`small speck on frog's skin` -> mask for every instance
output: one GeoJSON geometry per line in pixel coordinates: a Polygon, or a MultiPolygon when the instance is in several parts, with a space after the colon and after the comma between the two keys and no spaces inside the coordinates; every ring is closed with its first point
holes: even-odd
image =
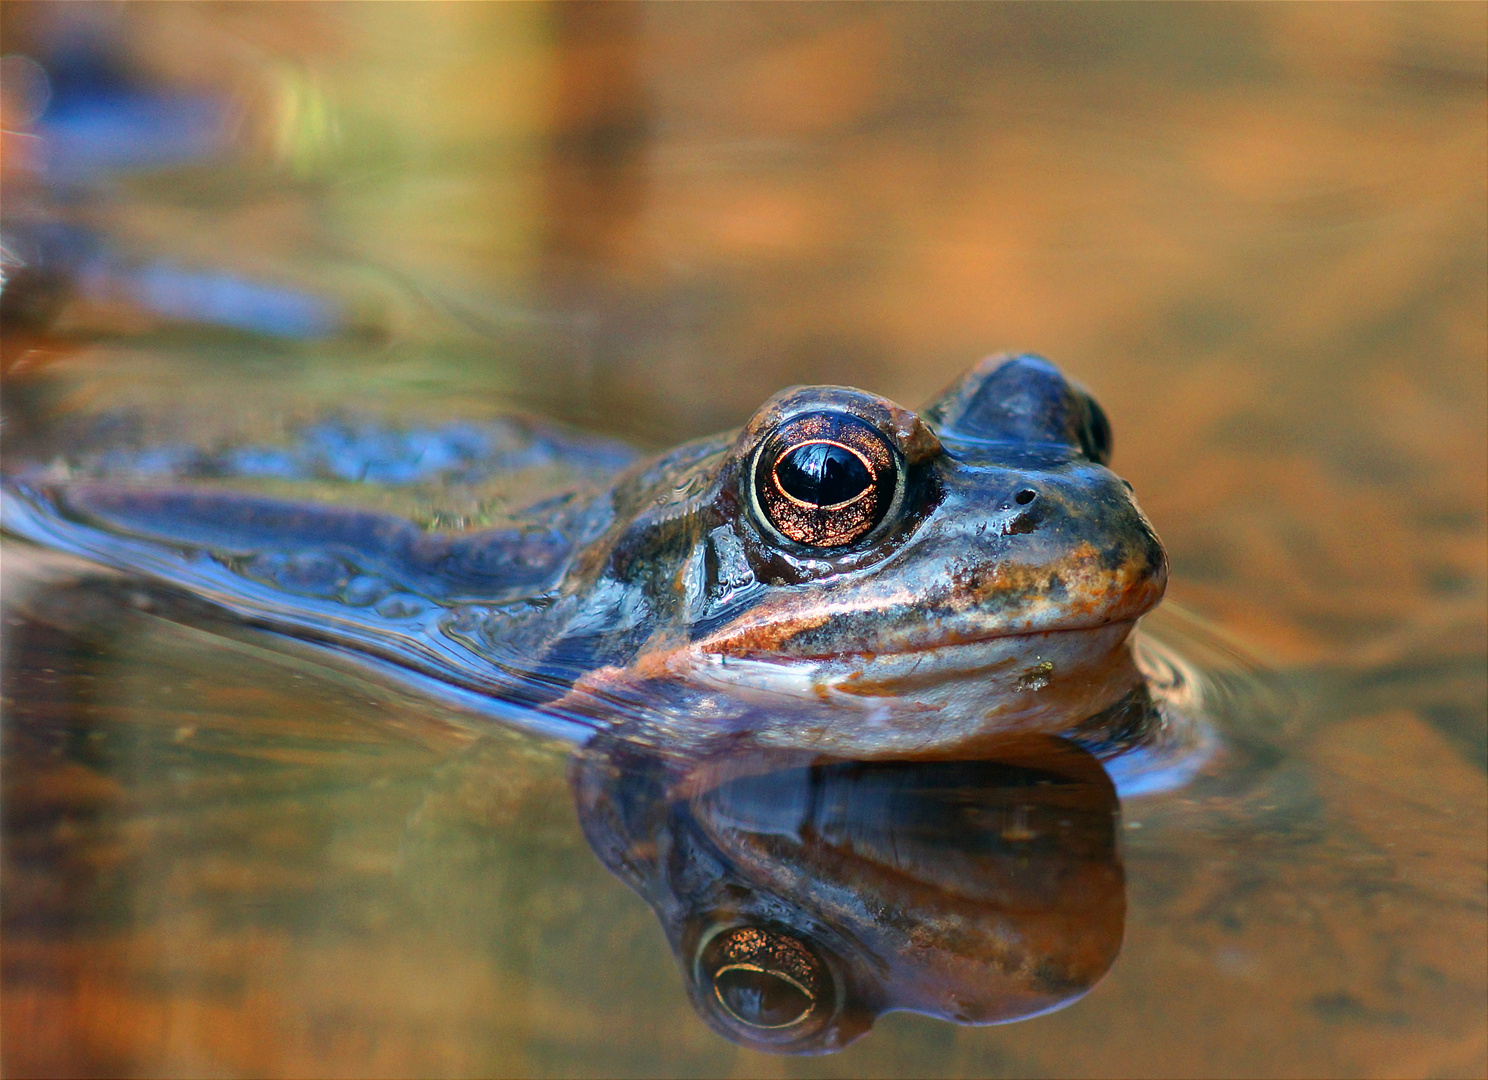
{"type": "Polygon", "coordinates": [[[1004,827],[1001,834],[1003,840],[1012,843],[1026,843],[1038,838],[1038,832],[1031,827],[1029,810],[1027,806],[1020,805],[1014,809],[1013,820],[1004,827]]]}
{"type": "Polygon", "coordinates": [[[1052,662],[1045,661],[1040,663],[1031,671],[1022,676],[1015,685],[1018,690],[1024,692],[1038,691],[1047,688],[1050,684],[1054,666],[1052,662]]]}

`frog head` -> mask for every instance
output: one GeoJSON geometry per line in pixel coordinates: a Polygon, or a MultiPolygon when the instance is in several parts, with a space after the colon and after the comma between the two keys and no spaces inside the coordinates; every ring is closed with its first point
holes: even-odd
{"type": "MultiPolygon", "coordinates": [[[[663,684],[755,703],[750,723],[758,740],[853,754],[934,751],[994,730],[1065,730],[1119,701],[1141,682],[1127,642],[1137,618],[1160,601],[1166,582],[1166,554],[1126,483],[1109,469],[1110,427],[1095,400],[1040,357],[986,359],[918,415],[872,393],[845,387],[795,387],[777,394],[733,437],[689,445],[636,471],[615,489],[612,529],[582,557],[568,588],[613,605],[606,632],[629,629],[631,649],[580,681],[575,692],[627,697],[643,682],[653,692],[663,684]]],[[[676,711],[699,715],[695,697],[676,711]]]]}

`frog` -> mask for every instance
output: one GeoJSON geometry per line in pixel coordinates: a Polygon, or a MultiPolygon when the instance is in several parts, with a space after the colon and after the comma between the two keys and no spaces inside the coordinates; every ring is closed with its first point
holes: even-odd
{"type": "MultiPolygon", "coordinates": [[[[1172,740],[1173,718],[1154,708],[1131,642],[1138,619],[1162,600],[1168,572],[1165,550],[1126,482],[1110,470],[1111,426],[1095,398],[1043,357],[1020,353],[985,358],[917,413],[872,392],[844,386],[795,386],[775,394],[739,429],[648,456],[590,448],[584,482],[493,517],[428,524],[387,510],[244,490],[242,479],[271,458],[286,476],[304,478],[305,459],[239,447],[213,458],[159,452],[56,459],[11,470],[4,478],[4,527],[9,534],[165,585],[230,620],[310,643],[494,718],[579,744],[615,727],[647,746],[696,760],[726,749],[803,750],[856,759],[948,756],[1013,731],[1071,735],[1112,758],[1172,740]]],[[[479,468],[479,455],[409,435],[420,459],[479,468]]],[[[511,446],[582,456],[581,447],[529,430],[511,446]]],[[[361,461],[359,477],[397,481],[398,471],[361,461]]]]}
{"type": "Polygon", "coordinates": [[[1111,471],[1112,429],[1096,399],[1043,358],[1019,353],[984,359],[918,412],[851,386],[799,386],[776,393],[739,429],[654,454],[524,421],[393,431],[347,422],[313,424],[287,445],[202,447],[157,440],[76,439],[57,454],[7,454],[3,522],[7,534],[120,573],[157,613],[226,633],[236,628],[392,679],[476,717],[570,744],[570,785],[581,829],[602,863],[651,906],[677,959],[694,1009],[722,1037],[772,1053],[839,1051],[896,1008],[967,1024],[1008,1023],[1070,1004],[1103,977],[1121,947],[1125,895],[1116,837],[1120,795],[1183,781],[1207,752],[1201,711],[1182,706],[1182,666],[1140,646],[1135,628],[1165,594],[1168,559],[1130,484],[1111,471]],[[505,483],[499,508],[469,495],[505,483]]]}

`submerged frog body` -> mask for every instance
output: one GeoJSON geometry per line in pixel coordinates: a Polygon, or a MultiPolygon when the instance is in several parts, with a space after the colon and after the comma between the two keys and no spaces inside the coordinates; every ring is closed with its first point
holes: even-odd
{"type": "Polygon", "coordinates": [[[1022,356],[986,360],[918,415],[871,393],[843,387],[796,387],[774,396],[740,432],[695,442],[621,469],[619,455],[595,455],[594,482],[482,527],[431,529],[390,513],[247,493],[231,485],[265,456],[238,448],[230,458],[148,471],[117,456],[16,473],[6,480],[6,528],[17,535],[182,588],[243,621],[361,655],[518,723],[581,740],[617,725],[649,745],[694,756],[716,745],[803,749],[857,758],[955,754],[980,738],[1012,731],[1074,732],[1087,742],[1136,746],[1144,684],[1129,643],[1137,618],[1160,601],[1167,576],[1164,551],[1125,483],[1109,470],[1110,432],[1099,406],[1044,359],[1022,356]]]}

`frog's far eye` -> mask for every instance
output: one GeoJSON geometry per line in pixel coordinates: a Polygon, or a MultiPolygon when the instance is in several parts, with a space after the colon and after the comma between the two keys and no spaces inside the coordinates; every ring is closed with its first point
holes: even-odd
{"type": "Polygon", "coordinates": [[[754,469],[754,491],[757,507],[771,526],[788,540],[816,547],[844,546],[860,539],[882,521],[896,500],[901,472],[900,457],[879,430],[850,414],[823,412],[797,417],[785,422],[761,444],[754,469]]]}
{"type": "Polygon", "coordinates": [[[1103,409],[1092,397],[1084,395],[1086,407],[1086,421],[1081,430],[1080,439],[1083,450],[1092,461],[1101,464],[1109,464],[1112,450],[1112,435],[1109,422],[1103,409]]]}

